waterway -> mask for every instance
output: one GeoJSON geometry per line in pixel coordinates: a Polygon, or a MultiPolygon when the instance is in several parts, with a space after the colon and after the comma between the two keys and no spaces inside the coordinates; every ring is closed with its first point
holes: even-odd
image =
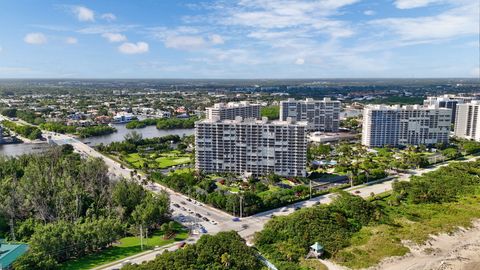
{"type": "MultiPolygon", "coordinates": [[[[140,129],[127,129],[124,124],[114,124],[113,127],[117,128],[117,132],[111,134],[81,139],[81,141],[89,145],[93,146],[101,144],[108,144],[115,141],[123,141],[125,135],[134,130],[142,134],[143,138],[147,138],[160,137],[173,134],[173,135],[186,136],[194,134],[194,129],[183,129],[161,130],[158,129],[154,126],[148,126],[144,128],[140,129]]],[[[28,153],[33,153],[40,152],[51,146],[46,143],[40,143],[30,144],[24,143],[22,144],[14,144],[0,145],[0,155],[9,156],[16,156],[28,153]]]]}
{"type": "Polygon", "coordinates": [[[90,145],[93,146],[97,145],[101,143],[106,144],[116,141],[123,141],[125,136],[132,131],[136,131],[142,134],[143,138],[147,138],[160,137],[168,135],[173,135],[186,136],[194,134],[194,129],[182,129],[160,130],[155,127],[157,126],[148,126],[144,128],[138,129],[127,129],[124,124],[115,124],[111,126],[116,127],[117,132],[103,136],[99,136],[81,139],[81,141],[90,145]]]}

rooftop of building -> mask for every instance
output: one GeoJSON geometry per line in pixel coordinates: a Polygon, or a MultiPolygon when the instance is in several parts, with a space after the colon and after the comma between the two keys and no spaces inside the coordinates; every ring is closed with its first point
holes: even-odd
{"type": "Polygon", "coordinates": [[[219,118],[208,119],[204,119],[198,122],[207,123],[212,123],[235,124],[243,124],[247,125],[252,124],[264,125],[268,125],[283,126],[292,125],[307,126],[309,122],[305,121],[296,121],[292,118],[287,118],[287,120],[286,121],[276,120],[271,121],[267,119],[269,118],[263,117],[262,119],[248,118],[243,118],[239,116],[234,120],[219,120],[219,118]]]}
{"type": "Polygon", "coordinates": [[[446,101],[471,100],[475,100],[479,98],[475,96],[466,96],[450,94],[443,94],[445,95],[435,96],[428,96],[426,100],[429,101],[446,101]]]}
{"type": "Polygon", "coordinates": [[[378,110],[430,110],[434,109],[441,110],[450,110],[452,109],[439,107],[438,105],[417,105],[419,104],[411,105],[391,105],[379,104],[375,104],[373,105],[369,105],[365,106],[365,109],[378,110]]]}
{"type": "Polygon", "coordinates": [[[337,100],[332,100],[332,99],[328,97],[324,97],[324,98],[320,100],[316,100],[312,98],[307,98],[303,100],[297,100],[294,98],[290,98],[286,100],[282,101],[283,102],[341,102],[337,100]]]}
{"type": "Polygon", "coordinates": [[[208,108],[234,108],[252,106],[259,106],[259,104],[255,103],[251,103],[248,101],[241,101],[239,102],[235,102],[221,103],[217,103],[210,107],[208,108]]]}
{"type": "Polygon", "coordinates": [[[10,244],[2,243],[0,240],[0,269],[4,268],[8,268],[13,262],[25,253],[26,253],[28,249],[28,245],[24,244],[10,244]]]}

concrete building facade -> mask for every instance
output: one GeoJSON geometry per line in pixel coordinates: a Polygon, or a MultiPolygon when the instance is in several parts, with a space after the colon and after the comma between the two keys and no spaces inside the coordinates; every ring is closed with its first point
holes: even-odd
{"type": "Polygon", "coordinates": [[[456,137],[478,141],[480,141],[480,119],[479,115],[480,107],[480,101],[472,101],[471,103],[465,104],[461,104],[457,105],[456,119],[455,123],[454,134],[456,137]]]}
{"type": "Polygon", "coordinates": [[[244,118],[249,118],[260,119],[260,111],[261,107],[260,104],[253,104],[246,101],[240,102],[218,103],[211,107],[206,108],[206,116],[208,119],[229,120],[235,120],[237,116],[244,118]]]}
{"type": "Polygon", "coordinates": [[[227,120],[209,119],[198,121],[195,125],[195,147],[196,169],[208,173],[219,173],[228,172],[247,175],[260,176],[272,173],[284,176],[306,176],[306,164],[307,140],[306,136],[307,122],[296,122],[290,119],[286,121],[277,121],[269,122],[265,117],[261,120],[251,119],[244,119],[238,117],[234,120],[227,120]]]}
{"type": "Polygon", "coordinates": [[[325,98],[322,100],[316,100],[309,98],[305,100],[300,100],[290,99],[280,102],[280,120],[284,121],[288,118],[291,118],[297,121],[308,121],[308,130],[311,131],[337,132],[339,128],[340,118],[341,102],[332,100],[329,98],[325,98]]]}
{"type": "Polygon", "coordinates": [[[451,109],[443,108],[436,106],[421,106],[417,105],[399,106],[372,105],[365,107],[363,114],[362,144],[369,147],[378,147],[391,146],[396,147],[410,145],[432,145],[438,143],[448,143],[451,121],[451,109]]]}
{"type": "Polygon", "coordinates": [[[470,103],[471,101],[476,99],[476,97],[468,97],[451,95],[445,94],[447,95],[439,96],[434,96],[428,97],[424,101],[424,106],[437,106],[441,108],[448,108],[452,110],[452,114],[451,121],[454,124],[456,119],[457,105],[461,104],[470,103]]]}

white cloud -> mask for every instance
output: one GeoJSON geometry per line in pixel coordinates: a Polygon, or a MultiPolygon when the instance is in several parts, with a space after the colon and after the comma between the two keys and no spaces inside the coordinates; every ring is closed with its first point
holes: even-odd
{"type": "Polygon", "coordinates": [[[444,2],[440,0],[396,0],[394,3],[395,6],[399,9],[410,9],[415,8],[424,7],[436,2],[444,2]]]}
{"type": "Polygon", "coordinates": [[[303,65],[305,62],[306,61],[302,58],[297,58],[295,62],[296,65],[303,65]]]}
{"type": "Polygon", "coordinates": [[[325,17],[337,14],[339,9],[357,2],[360,0],[335,0],[313,1],[272,0],[243,0],[235,7],[230,9],[221,19],[224,24],[231,25],[240,25],[259,28],[272,29],[276,29],[290,27],[306,26],[325,21],[325,17]]]}
{"type": "Polygon", "coordinates": [[[375,20],[370,23],[379,27],[388,29],[388,33],[392,33],[404,42],[430,42],[447,39],[459,36],[468,35],[478,35],[478,4],[474,3],[455,8],[434,16],[430,16],[411,18],[391,18],[375,20]]]}
{"type": "Polygon", "coordinates": [[[65,43],[68,44],[76,44],[78,43],[78,39],[74,37],[68,37],[65,39],[65,43]]]}
{"type": "Polygon", "coordinates": [[[78,33],[87,34],[96,34],[111,33],[115,33],[127,31],[131,30],[139,26],[137,25],[93,25],[88,27],[87,27],[77,30],[78,33]]]}
{"type": "Polygon", "coordinates": [[[118,33],[103,33],[102,36],[103,37],[107,39],[108,39],[109,42],[122,42],[127,40],[127,37],[125,35],[118,33]]]}
{"type": "Polygon", "coordinates": [[[105,13],[101,15],[101,18],[109,22],[114,21],[116,20],[116,16],[112,13],[105,13]]]}
{"type": "Polygon", "coordinates": [[[193,50],[202,48],[206,46],[206,43],[203,37],[199,36],[177,35],[173,35],[171,36],[167,36],[164,41],[165,47],[170,48],[184,50],[193,50]]]}
{"type": "Polygon", "coordinates": [[[149,51],[149,47],[148,43],[144,42],[131,43],[127,42],[122,44],[118,47],[118,49],[121,53],[128,54],[138,54],[145,53],[149,51]]]}
{"type": "Polygon", "coordinates": [[[217,45],[224,44],[224,40],[221,35],[216,34],[214,34],[210,36],[210,40],[212,44],[217,45]]]}
{"type": "Polygon", "coordinates": [[[43,44],[47,43],[47,39],[45,35],[42,33],[36,32],[34,33],[29,33],[24,37],[24,41],[29,44],[33,44],[37,45],[39,44],[43,44]]]}
{"type": "Polygon", "coordinates": [[[95,21],[94,11],[86,7],[82,6],[73,6],[72,9],[72,11],[76,16],[78,20],[84,22],[91,21],[91,22],[95,21]]]}
{"type": "Polygon", "coordinates": [[[372,16],[376,14],[377,13],[373,10],[366,10],[362,13],[367,16],[372,16]]]}

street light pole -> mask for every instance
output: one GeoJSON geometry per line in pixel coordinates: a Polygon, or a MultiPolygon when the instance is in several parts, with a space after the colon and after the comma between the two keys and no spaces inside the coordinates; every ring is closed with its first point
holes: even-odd
{"type": "Polygon", "coordinates": [[[312,182],[310,178],[309,183],[309,191],[310,195],[309,196],[311,200],[312,197],[312,182]]]}
{"type": "Polygon", "coordinates": [[[240,196],[240,218],[242,218],[243,210],[243,204],[242,206],[243,202],[243,196],[240,196]]]}

